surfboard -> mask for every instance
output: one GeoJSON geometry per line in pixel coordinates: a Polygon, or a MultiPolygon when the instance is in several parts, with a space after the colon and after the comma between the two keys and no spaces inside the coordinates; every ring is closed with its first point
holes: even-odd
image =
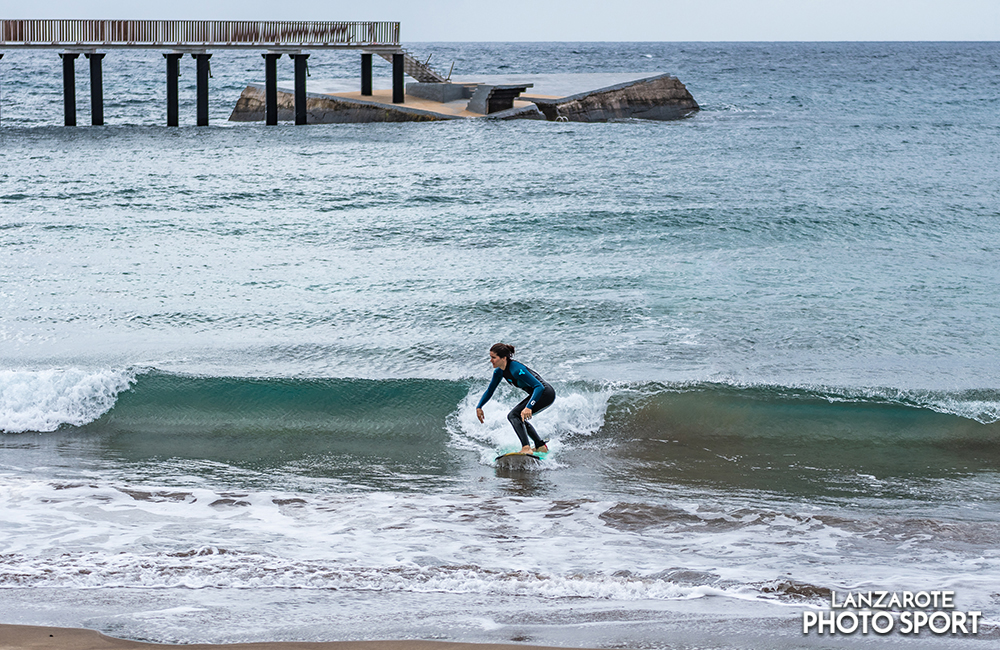
{"type": "Polygon", "coordinates": [[[540,454],[536,453],[530,454],[526,454],[517,452],[498,455],[495,460],[497,468],[514,469],[523,469],[537,465],[540,461],[544,459],[545,453],[540,454]]]}

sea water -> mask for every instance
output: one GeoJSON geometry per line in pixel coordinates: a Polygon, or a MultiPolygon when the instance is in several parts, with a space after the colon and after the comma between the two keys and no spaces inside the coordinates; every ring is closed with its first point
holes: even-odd
{"type": "MultiPolygon", "coordinates": [[[[909,647],[980,647],[998,639],[1000,559],[1000,191],[1000,46],[994,43],[620,43],[546,44],[418,43],[410,49],[458,75],[670,73],[680,76],[703,109],[687,120],[584,124],[525,121],[293,126],[226,122],[243,86],[264,76],[258,53],[217,52],[212,60],[210,128],[194,128],[194,64],[182,69],[181,128],[165,128],[163,57],[154,52],[111,52],[104,61],[106,127],[61,127],[61,68],[54,52],[9,52],[0,67],[0,622],[88,627],[130,638],[172,643],[407,638],[633,648],[852,646],[884,642],[878,634],[802,635],[803,611],[827,611],[832,593],[954,590],[957,610],[984,612],[978,634],[891,636],[909,647]],[[502,340],[558,390],[557,402],[532,420],[552,451],[535,472],[508,472],[493,466],[495,454],[517,444],[505,414],[522,395],[501,386],[479,424],[474,409],[489,380],[488,347],[502,340]]],[[[316,53],[310,59],[312,79],[352,79],[357,54],[316,53]]],[[[89,124],[88,79],[79,71],[79,124],[89,124]]]]}

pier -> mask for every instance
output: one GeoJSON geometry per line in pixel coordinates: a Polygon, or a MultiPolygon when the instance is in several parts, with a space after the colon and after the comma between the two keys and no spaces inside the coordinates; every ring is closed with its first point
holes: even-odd
{"type": "Polygon", "coordinates": [[[62,65],[65,126],[76,126],[75,64],[81,53],[88,60],[90,72],[92,125],[104,125],[102,61],[110,49],[144,49],[163,50],[166,66],[166,124],[178,127],[178,79],[181,60],[189,54],[196,63],[196,124],[208,126],[209,116],[208,106],[211,50],[252,49],[261,50],[265,71],[265,123],[271,125],[278,123],[277,60],[286,54],[294,61],[295,124],[306,124],[306,85],[308,50],[332,49],[343,50],[360,50],[360,94],[372,97],[372,55],[376,54],[392,63],[392,103],[404,103],[404,73],[422,82],[443,82],[444,78],[400,48],[400,22],[218,21],[94,20],[5,20],[0,20],[0,60],[4,50],[31,49],[57,49],[62,65]]]}

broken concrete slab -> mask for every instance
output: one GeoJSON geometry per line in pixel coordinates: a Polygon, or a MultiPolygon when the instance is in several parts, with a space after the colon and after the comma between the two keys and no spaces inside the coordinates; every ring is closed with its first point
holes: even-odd
{"type": "MultiPolygon", "coordinates": [[[[513,101],[510,109],[488,114],[469,111],[469,99],[466,95],[473,82],[459,79],[453,84],[415,84],[426,88],[407,96],[404,104],[393,103],[389,91],[375,91],[373,96],[361,96],[359,92],[347,92],[348,80],[310,80],[310,86],[326,92],[307,92],[307,123],[342,123],[432,121],[452,119],[537,119],[541,116],[548,120],[591,122],[625,119],[675,120],[690,116],[700,107],[680,80],[668,74],[648,75],[620,75],[599,73],[578,75],[509,75],[486,79],[491,82],[505,81],[510,83],[487,83],[481,85],[520,88],[532,87],[532,79],[538,80],[530,94],[525,93],[513,101]],[[584,84],[618,80],[618,82],[591,90],[559,95],[584,84]],[[450,101],[435,101],[453,97],[450,101]]],[[[242,93],[231,116],[230,121],[262,121],[264,117],[264,85],[250,84],[242,93]]],[[[278,120],[294,120],[294,94],[291,87],[278,86],[278,120]]]]}
{"type": "Polygon", "coordinates": [[[559,120],[583,122],[597,122],[630,118],[660,120],[674,120],[686,117],[699,109],[697,102],[679,79],[667,74],[631,82],[627,82],[554,100],[546,98],[526,97],[535,103],[550,121],[559,120]]]}

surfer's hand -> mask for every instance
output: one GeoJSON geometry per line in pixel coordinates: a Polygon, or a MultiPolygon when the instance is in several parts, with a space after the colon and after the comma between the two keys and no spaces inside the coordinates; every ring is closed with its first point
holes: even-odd
{"type": "Polygon", "coordinates": [[[477,407],[476,412],[477,416],[480,422],[480,423],[484,423],[484,413],[482,409],[477,407]]]}
{"type": "Polygon", "coordinates": [[[521,415],[522,420],[527,420],[531,418],[532,414],[532,410],[530,408],[526,408],[522,410],[521,415]]]}

